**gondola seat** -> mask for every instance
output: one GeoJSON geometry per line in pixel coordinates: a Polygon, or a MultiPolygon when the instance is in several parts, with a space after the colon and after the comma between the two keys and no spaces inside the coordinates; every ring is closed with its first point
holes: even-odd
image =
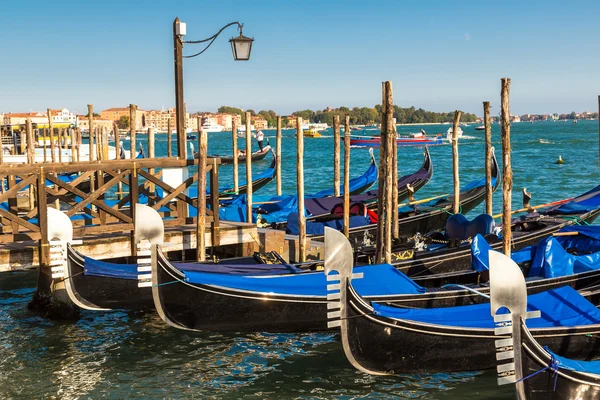
{"type": "Polygon", "coordinates": [[[463,214],[454,214],[447,219],[445,227],[445,235],[448,240],[466,240],[475,237],[478,233],[484,236],[493,233],[495,225],[493,217],[487,214],[482,214],[469,221],[463,214]]]}

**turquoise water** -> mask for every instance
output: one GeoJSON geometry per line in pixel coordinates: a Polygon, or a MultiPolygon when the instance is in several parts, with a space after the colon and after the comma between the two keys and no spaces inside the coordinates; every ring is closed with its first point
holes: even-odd
{"type": "MultiPolygon", "coordinates": [[[[506,399],[514,397],[510,387],[497,388],[494,371],[426,375],[422,374],[382,377],[372,377],[355,371],[347,362],[335,335],[330,333],[281,335],[258,333],[251,334],[187,333],[166,326],[156,315],[127,312],[96,313],[83,311],[81,320],[74,323],[50,321],[28,311],[26,305],[34,291],[37,274],[30,272],[0,273],[0,398],[232,398],[291,398],[314,399],[387,398],[450,399],[506,399]]],[[[597,121],[581,121],[577,124],[563,122],[527,124],[514,124],[512,128],[515,207],[520,207],[520,189],[525,186],[533,195],[532,205],[577,195],[599,184],[597,121]],[[565,161],[564,165],[554,164],[560,154],[565,161]]],[[[332,137],[305,140],[305,177],[307,194],[321,189],[332,182],[332,137]]],[[[463,127],[465,137],[460,142],[460,171],[462,183],[483,177],[484,135],[472,127],[463,127]]],[[[450,145],[431,147],[435,171],[433,180],[416,195],[421,198],[451,192],[452,163],[450,145]]],[[[283,142],[283,176],[284,192],[295,191],[295,157],[296,141],[293,131],[285,131],[283,142]]],[[[399,152],[400,173],[408,173],[418,168],[423,160],[419,148],[401,148],[399,152]]],[[[209,153],[230,153],[231,133],[209,134],[209,153]]],[[[368,167],[368,149],[356,148],[351,151],[352,175],[359,175],[368,167]]],[[[231,181],[231,165],[220,169],[221,186],[231,181]]],[[[157,153],[166,153],[166,136],[157,137],[157,153]]],[[[424,126],[429,134],[444,132],[449,126],[424,126]]],[[[499,126],[494,125],[493,140],[500,157],[499,126]]],[[[501,211],[501,194],[494,195],[494,212],[501,211]]],[[[257,172],[270,165],[268,159],[255,163],[257,172]]],[[[258,194],[274,194],[276,186],[272,183],[258,194]]],[[[418,131],[420,127],[401,127],[402,132],[418,131]]],[[[240,147],[244,148],[244,140],[239,140],[240,147]]],[[[483,205],[475,211],[481,213],[483,205]]]]}

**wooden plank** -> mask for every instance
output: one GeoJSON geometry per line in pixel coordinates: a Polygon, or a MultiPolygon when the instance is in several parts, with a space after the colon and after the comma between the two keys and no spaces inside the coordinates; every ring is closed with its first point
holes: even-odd
{"type": "Polygon", "coordinates": [[[211,246],[218,246],[221,244],[220,231],[220,218],[218,210],[220,205],[218,196],[219,186],[219,171],[218,166],[215,159],[213,159],[214,164],[210,170],[210,183],[211,205],[211,212],[212,216],[211,223],[211,246]]]}

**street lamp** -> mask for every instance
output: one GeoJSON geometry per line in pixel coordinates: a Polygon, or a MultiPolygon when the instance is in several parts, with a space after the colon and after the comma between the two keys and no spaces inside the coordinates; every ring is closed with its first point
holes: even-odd
{"type": "Polygon", "coordinates": [[[220,34],[224,30],[230,26],[237,25],[240,33],[238,37],[230,39],[234,60],[239,61],[245,61],[249,60],[252,46],[254,39],[243,36],[242,31],[243,25],[238,22],[232,22],[222,27],[217,33],[210,37],[205,39],[194,41],[184,41],[182,37],[186,35],[186,24],[181,22],[177,17],[173,24],[174,52],[175,84],[176,108],[176,121],[178,158],[187,158],[185,123],[185,116],[183,96],[183,58],[192,58],[200,55],[208,49],[220,34]],[[182,51],[184,43],[189,44],[194,44],[207,43],[203,50],[191,55],[183,56],[182,51]]]}

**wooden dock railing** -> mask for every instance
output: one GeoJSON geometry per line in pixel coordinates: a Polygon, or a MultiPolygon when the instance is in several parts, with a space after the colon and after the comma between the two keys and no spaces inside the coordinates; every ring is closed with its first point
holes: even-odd
{"type": "MultiPolygon", "coordinates": [[[[197,210],[198,204],[197,196],[189,197],[185,191],[198,181],[198,172],[192,173],[175,188],[162,180],[163,171],[173,168],[183,170],[190,166],[198,166],[198,160],[181,160],[177,158],[154,159],[109,160],[88,162],[24,164],[16,165],[0,165],[0,177],[7,182],[6,189],[0,196],[0,243],[33,240],[39,240],[41,265],[48,265],[48,242],[46,209],[47,205],[58,205],[72,220],[76,238],[88,235],[117,233],[130,234],[133,245],[133,226],[135,207],[129,206],[140,202],[149,205],[163,215],[165,226],[196,225],[196,218],[189,217],[188,208],[197,210]],[[155,191],[150,190],[151,185],[155,187],[155,191]],[[107,194],[114,194],[111,200],[107,194]],[[35,201],[29,200],[32,194],[35,201]],[[123,191],[117,193],[119,186],[123,191]]],[[[214,246],[219,244],[218,185],[218,171],[219,159],[208,159],[206,170],[210,177],[206,202],[211,208],[205,210],[205,222],[211,226],[211,241],[214,246]]],[[[198,232],[199,239],[204,238],[204,232],[198,232]]],[[[133,253],[137,246],[131,245],[133,253]]]]}

